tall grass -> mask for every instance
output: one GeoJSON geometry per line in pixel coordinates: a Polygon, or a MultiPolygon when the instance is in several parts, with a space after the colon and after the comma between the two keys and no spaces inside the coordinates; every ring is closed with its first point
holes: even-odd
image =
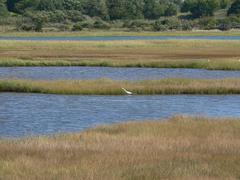
{"type": "Polygon", "coordinates": [[[240,32],[238,31],[182,31],[156,32],[146,31],[136,32],[132,32],[120,30],[110,30],[106,31],[98,30],[91,30],[91,31],[71,32],[4,32],[0,32],[0,36],[4,37],[5,36],[29,37],[49,37],[47,36],[54,37],[65,36],[69,37],[82,36],[239,36],[240,32]]]}
{"type": "Polygon", "coordinates": [[[98,79],[96,80],[53,80],[49,81],[29,80],[0,80],[0,92],[13,92],[34,93],[57,94],[63,94],[96,95],[125,95],[121,88],[123,87],[131,91],[136,95],[140,95],[175,94],[236,94],[240,94],[240,79],[212,79],[208,80],[196,79],[171,79],[155,80],[133,81],[115,81],[108,79],[98,79]]]}
{"type": "Polygon", "coordinates": [[[118,180],[163,179],[239,179],[240,175],[240,123],[239,119],[212,119],[197,117],[195,118],[178,116],[168,120],[160,121],[131,122],[124,124],[100,127],[77,134],[60,135],[49,137],[43,137],[27,138],[19,140],[0,140],[0,178],[6,180],[46,179],[76,179],[80,180],[97,179],[101,180],[110,179],[118,180]]]}
{"type": "Polygon", "coordinates": [[[93,42],[70,42],[56,41],[50,42],[28,41],[1,41],[0,46],[0,66],[80,66],[95,66],[118,67],[142,67],[165,68],[199,68],[210,69],[233,70],[240,70],[240,41],[227,41],[183,40],[169,40],[167,41],[113,41],[103,42],[99,41],[93,42]]]}
{"type": "Polygon", "coordinates": [[[134,68],[132,67],[141,68],[176,68],[195,69],[218,70],[233,70],[235,71],[240,70],[240,59],[235,58],[231,59],[217,60],[211,60],[206,59],[192,60],[151,60],[152,59],[144,60],[140,59],[138,60],[132,59],[126,60],[114,59],[116,60],[108,59],[91,59],[71,60],[57,59],[37,60],[19,59],[5,58],[1,60],[0,57],[0,67],[32,67],[39,66],[43,67],[58,66],[58,67],[63,66],[73,66],[104,67],[111,67],[134,68]]]}

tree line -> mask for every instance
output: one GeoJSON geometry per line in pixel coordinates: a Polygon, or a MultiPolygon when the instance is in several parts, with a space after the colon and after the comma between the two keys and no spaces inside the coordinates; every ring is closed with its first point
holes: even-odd
{"type": "Polygon", "coordinates": [[[179,15],[179,13],[188,13],[187,19],[193,19],[213,16],[216,11],[220,9],[228,9],[228,15],[240,15],[240,0],[0,0],[0,17],[4,17],[8,16],[17,15],[30,18],[35,23],[39,25],[44,22],[59,22],[64,23],[65,21],[78,22],[91,18],[99,18],[101,22],[99,26],[104,25],[104,22],[119,20],[138,20],[142,19],[149,20],[157,20],[162,17],[170,17],[179,15]]]}

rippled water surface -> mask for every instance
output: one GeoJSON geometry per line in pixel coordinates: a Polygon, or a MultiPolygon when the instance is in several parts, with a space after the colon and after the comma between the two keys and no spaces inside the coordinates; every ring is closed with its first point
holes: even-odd
{"type": "Polygon", "coordinates": [[[180,78],[229,78],[240,77],[240,71],[215,71],[217,70],[212,71],[200,69],[170,69],[148,68],[121,68],[99,67],[0,67],[0,78],[14,78],[37,79],[42,79],[46,80],[47,79],[51,80],[60,79],[87,79],[108,78],[116,80],[135,80],[150,79],[173,78],[177,77],[180,78]]]}
{"type": "Polygon", "coordinates": [[[90,37],[0,37],[0,40],[24,40],[43,41],[104,41],[123,40],[191,40],[195,39],[200,40],[240,40],[240,36],[94,36],[90,37]]]}
{"type": "Polygon", "coordinates": [[[75,132],[98,125],[129,121],[130,120],[135,120],[156,119],[168,117],[178,114],[194,115],[198,115],[214,117],[240,117],[240,110],[239,108],[240,96],[187,96],[183,95],[179,96],[65,96],[51,95],[29,94],[0,93],[0,137],[21,137],[27,135],[41,135],[52,134],[62,132],[75,132]]]}

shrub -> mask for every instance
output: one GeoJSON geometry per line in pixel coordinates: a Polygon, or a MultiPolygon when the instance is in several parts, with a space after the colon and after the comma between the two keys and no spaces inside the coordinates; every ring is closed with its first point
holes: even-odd
{"type": "Polygon", "coordinates": [[[89,29],[93,28],[93,22],[89,21],[85,21],[81,22],[82,29],[83,28],[89,28],[89,29]]]}
{"type": "Polygon", "coordinates": [[[183,20],[181,24],[182,24],[182,30],[192,30],[193,29],[193,25],[192,21],[187,20],[183,20]]]}
{"type": "Polygon", "coordinates": [[[83,28],[81,24],[82,23],[76,23],[78,24],[74,24],[72,28],[72,31],[79,31],[83,30],[83,28]]]}
{"type": "Polygon", "coordinates": [[[160,20],[156,20],[153,26],[153,29],[156,31],[165,31],[169,28],[165,25],[161,23],[163,22],[160,20]]]}
{"type": "Polygon", "coordinates": [[[216,29],[217,27],[217,21],[213,18],[203,18],[199,19],[199,25],[201,29],[209,30],[212,29],[216,29]]]}
{"type": "Polygon", "coordinates": [[[181,22],[178,18],[172,17],[174,18],[168,18],[163,20],[162,23],[164,25],[168,27],[168,29],[172,30],[176,29],[177,30],[181,30],[182,26],[181,22]]]}
{"type": "Polygon", "coordinates": [[[218,29],[223,30],[221,31],[226,31],[231,29],[232,27],[231,21],[228,19],[222,19],[224,20],[219,20],[218,25],[218,29]]]}
{"type": "Polygon", "coordinates": [[[95,21],[93,25],[94,28],[99,29],[110,29],[110,25],[106,22],[100,19],[99,19],[95,21]]]}
{"type": "Polygon", "coordinates": [[[153,23],[147,20],[135,20],[133,21],[126,21],[123,25],[123,27],[128,28],[135,31],[148,30],[152,30],[153,28],[153,23]]]}

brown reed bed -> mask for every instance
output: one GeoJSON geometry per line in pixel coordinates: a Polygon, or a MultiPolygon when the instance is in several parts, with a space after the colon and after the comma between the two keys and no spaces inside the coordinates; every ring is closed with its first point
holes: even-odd
{"type": "Polygon", "coordinates": [[[0,46],[0,66],[98,66],[121,67],[145,67],[168,68],[199,68],[212,69],[235,70],[240,70],[240,41],[218,41],[196,40],[168,40],[166,41],[110,41],[104,42],[98,41],[90,42],[84,41],[78,42],[52,41],[48,42],[30,41],[1,41],[0,46]]]}
{"type": "Polygon", "coordinates": [[[164,94],[168,95],[181,94],[207,94],[211,95],[226,94],[240,94],[240,79],[236,78],[230,79],[184,79],[176,78],[174,79],[151,80],[135,81],[116,81],[108,79],[86,80],[22,80],[18,79],[14,80],[0,80],[0,92],[10,92],[33,93],[56,94],[63,94],[88,95],[123,95],[125,94],[122,88],[126,88],[127,90],[131,91],[136,95],[159,95],[164,94]]]}
{"type": "Polygon", "coordinates": [[[40,137],[26,138],[18,140],[8,140],[4,139],[0,140],[0,177],[5,180],[40,179],[80,179],[84,180],[97,179],[101,180],[110,179],[118,180],[122,179],[126,180],[143,179],[194,179],[238,179],[240,176],[240,123],[239,119],[213,119],[198,117],[189,117],[177,116],[167,120],[157,121],[132,122],[116,125],[100,127],[76,134],[60,135],[48,137],[40,137]]]}

